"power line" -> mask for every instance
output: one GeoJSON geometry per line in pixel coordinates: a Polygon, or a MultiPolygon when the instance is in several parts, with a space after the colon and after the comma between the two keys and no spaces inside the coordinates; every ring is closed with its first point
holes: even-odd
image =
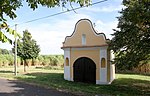
{"type": "MultiPolygon", "coordinates": [[[[70,10],[65,11],[57,13],[43,17],[31,20],[18,24],[15,24],[15,30],[17,30],[17,25],[19,25],[32,22],[36,21],[47,18],[58,15],[66,13],[72,11],[76,11],[74,10],[80,9],[85,7],[87,6],[82,6],[84,7],[78,7],[73,9],[73,8],[70,10]]],[[[15,50],[14,61],[15,59],[14,64],[14,71],[16,72],[14,72],[17,77],[17,64],[16,66],[17,62],[17,38],[15,38],[15,50]]],[[[91,5],[95,5],[106,1],[108,0],[102,0],[104,1],[99,1],[91,4],[91,5]]],[[[24,65],[24,67],[25,67],[25,66],[24,65]]]]}
{"type": "MultiPolygon", "coordinates": [[[[83,7],[78,7],[73,9],[73,8],[69,10],[57,13],[50,15],[38,18],[31,20],[18,24],[16,25],[19,25],[32,22],[36,21],[47,18],[51,17],[62,14],[72,11],[74,11],[88,6],[81,6],[83,7]]],[[[103,1],[99,1],[91,4],[89,5],[95,5],[106,1],[108,0],[101,0],[103,1]]]]}

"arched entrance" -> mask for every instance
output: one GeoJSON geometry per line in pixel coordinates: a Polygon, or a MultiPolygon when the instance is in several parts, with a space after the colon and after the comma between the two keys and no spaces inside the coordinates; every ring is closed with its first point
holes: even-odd
{"type": "Polygon", "coordinates": [[[85,57],[80,57],[82,58],[78,58],[74,63],[73,68],[74,69],[73,73],[74,79],[73,77],[74,81],[78,82],[93,83],[95,84],[96,82],[96,64],[93,62],[94,61],[89,58],[85,57]]]}

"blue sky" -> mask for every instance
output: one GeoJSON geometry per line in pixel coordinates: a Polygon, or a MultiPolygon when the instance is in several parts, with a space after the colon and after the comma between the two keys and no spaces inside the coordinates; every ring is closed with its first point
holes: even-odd
{"type": "MultiPolygon", "coordinates": [[[[80,10],[76,10],[76,13],[72,11],[73,12],[70,12],[51,17],[44,19],[39,20],[34,22],[26,23],[23,24],[23,21],[24,22],[42,17],[50,15],[61,12],[67,10],[64,8],[62,9],[61,7],[49,8],[39,6],[39,8],[34,11],[28,7],[26,3],[23,4],[23,7],[22,7],[16,11],[17,17],[15,20],[8,19],[8,21],[10,25],[11,26],[15,24],[20,24],[17,26],[17,30],[21,35],[26,28],[32,35],[33,37],[33,39],[35,39],[40,47],[41,51],[40,54],[63,54],[63,50],[59,48],[62,46],[62,42],[63,42],[66,36],[70,36],[72,33],[74,29],[75,25],[78,20],[86,18],[91,20],[92,22],[96,24],[95,29],[96,30],[100,33],[102,32],[106,34],[106,37],[110,39],[112,38],[110,34],[112,34],[114,29],[116,28],[118,21],[116,17],[117,17],[121,14],[117,13],[124,7],[121,4],[122,0],[108,0],[108,1],[95,5],[79,9],[80,10]]],[[[0,43],[0,48],[10,49],[14,46],[7,43],[3,44],[4,43],[0,43]]],[[[73,4],[74,9],[75,8],[80,6],[76,5],[73,4]]],[[[99,1],[101,0],[94,0],[92,1],[93,3],[99,1]]],[[[69,8],[71,9],[69,5],[67,8],[69,8]]],[[[13,29],[15,28],[13,27],[12,27],[13,29]]]]}

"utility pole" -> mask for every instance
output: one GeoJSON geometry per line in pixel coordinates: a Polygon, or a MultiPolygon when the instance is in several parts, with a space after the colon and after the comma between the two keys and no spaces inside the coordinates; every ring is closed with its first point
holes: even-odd
{"type": "MultiPolygon", "coordinates": [[[[15,47],[14,60],[14,72],[16,77],[17,75],[17,37],[15,32],[15,40],[14,44],[15,42],[15,47]]],[[[15,30],[17,33],[17,24],[15,24],[15,30]]]]}

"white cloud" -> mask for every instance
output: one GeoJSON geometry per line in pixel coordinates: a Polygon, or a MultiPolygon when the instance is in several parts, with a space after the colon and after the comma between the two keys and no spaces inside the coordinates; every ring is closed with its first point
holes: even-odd
{"type": "Polygon", "coordinates": [[[117,27],[118,21],[116,20],[117,21],[105,22],[105,23],[99,20],[97,22],[96,20],[96,24],[95,22],[96,26],[95,28],[98,32],[102,33],[101,32],[105,34],[106,36],[106,38],[111,39],[112,38],[111,34],[112,34],[115,32],[111,29],[115,29],[117,27]]]}
{"type": "Polygon", "coordinates": [[[12,45],[8,43],[1,43],[1,40],[0,42],[0,48],[2,49],[6,49],[11,50],[12,47],[13,49],[13,45],[12,45]]]}
{"type": "MultiPolygon", "coordinates": [[[[46,22],[48,23],[41,23],[34,25],[23,26],[20,28],[18,29],[28,29],[28,30],[31,34],[33,36],[33,40],[34,38],[40,46],[41,50],[41,54],[63,54],[63,50],[61,49],[62,45],[62,42],[64,42],[66,36],[70,36],[73,33],[76,22],[80,19],[86,18],[90,19],[92,18],[88,16],[83,14],[73,14],[75,15],[69,14],[71,15],[67,16],[67,19],[60,19],[62,18],[53,21],[56,21],[52,23],[46,22]]],[[[21,33],[24,30],[20,30],[21,33]]]]}
{"type": "Polygon", "coordinates": [[[122,7],[123,8],[125,7],[122,5],[117,6],[109,5],[110,6],[97,7],[88,7],[84,9],[91,12],[108,12],[121,11],[122,7]]]}

